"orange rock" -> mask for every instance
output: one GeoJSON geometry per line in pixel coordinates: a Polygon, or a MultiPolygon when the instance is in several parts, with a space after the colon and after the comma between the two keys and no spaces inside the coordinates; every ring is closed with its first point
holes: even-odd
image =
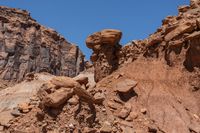
{"type": "Polygon", "coordinates": [[[122,80],[113,86],[115,91],[121,92],[124,93],[128,92],[134,88],[137,84],[137,82],[133,80],[129,79],[126,79],[122,80]]]}
{"type": "Polygon", "coordinates": [[[48,95],[47,94],[43,101],[44,105],[50,107],[54,107],[56,108],[65,103],[67,99],[68,100],[73,94],[73,89],[69,88],[60,88],[59,90],[55,90],[57,91],[48,95]]]}
{"type": "Polygon", "coordinates": [[[110,29],[106,29],[99,32],[96,32],[91,35],[87,37],[86,42],[87,47],[91,49],[94,49],[94,47],[96,50],[99,49],[100,47],[100,45],[107,44],[111,45],[115,45],[115,44],[119,43],[120,40],[122,35],[122,32],[118,30],[110,29]],[[97,47],[95,48],[96,47],[94,46],[98,46],[98,48],[97,47]]]}
{"type": "Polygon", "coordinates": [[[122,34],[122,32],[118,30],[110,29],[104,29],[106,30],[102,30],[101,33],[101,43],[106,44],[114,45],[120,41],[122,34]]]}
{"type": "Polygon", "coordinates": [[[197,26],[192,23],[194,22],[186,22],[182,24],[181,24],[175,29],[167,34],[165,37],[165,41],[169,41],[181,34],[191,32],[195,30],[195,26],[197,26]]]}

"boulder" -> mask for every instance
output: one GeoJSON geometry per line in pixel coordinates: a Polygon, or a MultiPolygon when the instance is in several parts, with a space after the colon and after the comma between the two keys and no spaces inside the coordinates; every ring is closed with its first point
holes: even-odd
{"type": "Polygon", "coordinates": [[[88,81],[88,77],[79,75],[73,78],[74,79],[79,83],[82,85],[82,84],[87,85],[88,81]]]}
{"type": "Polygon", "coordinates": [[[113,45],[117,44],[117,42],[118,44],[120,40],[122,35],[122,32],[118,30],[110,29],[106,29],[99,32],[96,32],[91,35],[87,37],[86,42],[87,47],[91,49],[94,49],[95,46],[98,45],[100,46],[104,44],[113,45]]]}
{"type": "Polygon", "coordinates": [[[128,116],[130,113],[132,108],[130,103],[126,103],[125,105],[118,114],[118,118],[119,117],[123,119],[125,119],[127,116],[128,118],[128,116]]]}
{"type": "Polygon", "coordinates": [[[71,97],[72,97],[73,93],[73,89],[71,88],[61,88],[55,91],[55,92],[48,95],[45,96],[47,97],[44,97],[43,101],[42,101],[45,106],[50,107],[56,108],[63,104],[71,97]]]}
{"type": "Polygon", "coordinates": [[[100,133],[111,133],[112,131],[112,126],[110,122],[106,121],[105,121],[102,126],[100,130],[100,133]]]}
{"type": "Polygon", "coordinates": [[[80,84],[74,79],[69,77],[62,76],[58,76],[54,78],[51,79],[53,80],[50,80],[51,83],[56,86],[59,87],[72,88],[80,84]]]}
{"type": "Polygon", "coordinates": [[[132,89],[133,91],[133,89],[137,84],[137,82],[133,80],[129,79],[123,79],[125,80],[121,80],[121,81],[117,83],[113,86],[115,91],[119,92],[124,93],[130,92],[132,89]]]}

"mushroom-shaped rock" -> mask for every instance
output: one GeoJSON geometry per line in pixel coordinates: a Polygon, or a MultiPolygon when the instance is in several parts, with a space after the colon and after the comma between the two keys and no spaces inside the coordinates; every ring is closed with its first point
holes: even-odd
{"type": "Polygon", "coordinates": [[[93,50],[93,53],[90,58],[93,63],[95,76],[95,81],[97,82],[101,80],[103,78],[110,74],[115,70],[117,69],[119,64],[119,60],[117,54],[120,50],[121,48],[121,44],[120,46],[119,42],[122,36],[122,32],[120,30],[110,29],[104,29],[104,30],[97,32],[96,32],[91,35],[87,37],[86,42],[87,47],[93,50]]]}

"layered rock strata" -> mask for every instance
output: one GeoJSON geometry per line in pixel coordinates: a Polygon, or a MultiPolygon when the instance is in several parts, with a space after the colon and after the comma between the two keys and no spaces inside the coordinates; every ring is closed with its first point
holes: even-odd
{"type": "Polygon", "coordinates": [[[41,25],[31,18],[30,14],[24,10],[20,10],[1,6],[0,9],[0,78],[7,80],[16,80],[21,81],[27,73],[34,72],[48,72],[55,75],[63,75],[72,77],[76,75],[83,70],[83,65],[84,59],[83,61],[84,56],[78,47],[68,42],[60,35],[52,29],[47,28],[41,25]]]}

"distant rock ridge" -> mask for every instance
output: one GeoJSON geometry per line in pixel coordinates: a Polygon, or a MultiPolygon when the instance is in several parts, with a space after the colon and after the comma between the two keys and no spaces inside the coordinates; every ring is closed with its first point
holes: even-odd
{"type": "Polygon", "coordinates": [[[200,0],[191,0],[190,6],[185,5],[178,8],[178,16],[167,16],[162,22],[162,27],[158,28],[156,32],[152,34],[147,38],[143,40],[134,40],[122,47],[119,43],[122,34],[121,31],[112,29],[113,30],[107,29],[94,33],[86,38],[86,46],[94,51],[91,57],[91,61],[93,62],[95,70],[95,80],[98,81],[111,74],[117,68],[121,66],[134,61],[140,57],[153,58],[157,58],[164,59],[169,66],[173,66],[181,64],[189,71],[193,71],[194,67],[200,67],[200,21],[200,0]]]}
{"type": "Polygon", "coordinates": [[[73,77],[77,75],[81,71],[84,69],[84,56],[80,50],[76,45],[72,44],[67,41],[60,35],[55,31],[53,29],[47,28],[41,25],[31,18],[30,14],[26,11],[8,7],[0,6],[0,78],[7,80],[16,80],[21,81],[27,73],[34,72],[48,72],[55,75],[63,75],[73,77]]]}

